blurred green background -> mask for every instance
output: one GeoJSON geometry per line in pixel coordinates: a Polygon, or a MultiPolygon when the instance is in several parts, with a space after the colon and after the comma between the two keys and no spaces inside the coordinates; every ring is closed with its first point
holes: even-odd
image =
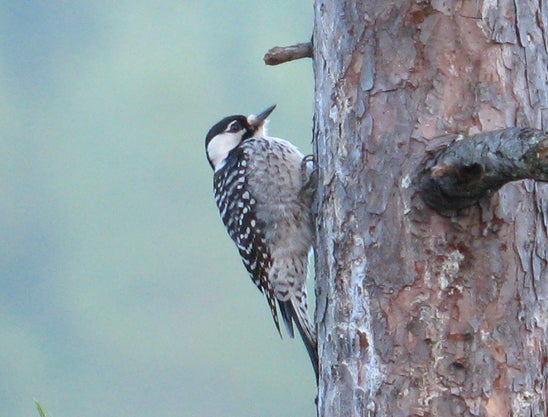
{"type": "Polygon", "coordinates": [[[270,134],[295,141],[305,153],[310,152],[313,103],[313,77],[310,59],[267,68],[261,58],[270,47],[309,40],[312,29],[312,1],[99,1],[0,1],[0,282],[0,417],[37,416],[33,398],[40,401],[49,415],[56,417],[141,416],[314,416],[315,387],[312,369],[300,340],[279,340],[265,300],[249,279],[221,223],[212,195],[212,173],[204,154],[204,137],[210,126],[230,113],[255,113],[274,103],[279,106],[270,118],[270,134]]]}

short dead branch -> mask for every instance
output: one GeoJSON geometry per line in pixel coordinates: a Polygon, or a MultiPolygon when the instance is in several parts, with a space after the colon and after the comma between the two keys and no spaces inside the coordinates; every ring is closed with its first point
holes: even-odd
{"type": "Polygon", "coordinates": [[[266,53],[264,57],[264,61],[266,65],[278,65],[283,63],[292,61],[297,59],[306,58],[312,58],[313,54],[312,42],[307,43],[302,43],[290,46],[282,47],[275,47],[271,49],[266,53]]]}

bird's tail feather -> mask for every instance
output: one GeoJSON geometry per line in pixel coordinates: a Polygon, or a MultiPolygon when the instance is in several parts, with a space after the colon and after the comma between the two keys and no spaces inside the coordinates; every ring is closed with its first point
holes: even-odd
{"type": "Polygon", "coordinates": [[[303,305],[296,300],[291,299],[284,302],[279,302],[281,316],[282,316],[287,332],[290,337],[294,338],[293,322],[294,322],[304,343],[313,366],[317,380],[319,371],[318,364],[317,341],[315,331],[308,317],[306,307],[300,308],[303,305]]]}
{"type": "Polygon", "coordinates": [[[293,313],[293,309],[290,301],[278,301],[279,309],[287,332],[290,338],[294,338],[293,319],[294,314],[293,313]]]}

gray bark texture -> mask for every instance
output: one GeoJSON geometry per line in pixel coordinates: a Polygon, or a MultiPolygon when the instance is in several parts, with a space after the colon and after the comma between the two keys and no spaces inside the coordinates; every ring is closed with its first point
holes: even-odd
{"type": "Polygon", "coordinates": [[[421,199],[419,174],[424,170],[432,138],[455,133],[468,135],[512,127],[548,128],[548,7],[545,1],[457,1],[315,0],[314,38],[315,107],[314,140],[318,168],[316,267],[317,319],[320,363],[318,405],[320,417],[371,416],[407,417],[412,416],[526,416],[543,417],[547,415],[548,342],[548,185],[531,180],[514,181],[454,216],[441,216],[421,199]]]}

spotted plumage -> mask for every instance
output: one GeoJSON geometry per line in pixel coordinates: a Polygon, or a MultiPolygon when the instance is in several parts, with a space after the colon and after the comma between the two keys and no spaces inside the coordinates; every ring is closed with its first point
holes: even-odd
{"type": "Polygon", "coordinates": [[[294,323],[304,341],[317,374],[317,359],[315,331],[308,317],[307,306],[306,279],[309,254],[313,235],[312,218],[309,200],[303,197],[306,177],[303,173],[304,162],[302,153],[288,141],[267,136],[264,127],[266,117],[272,112],[274,106],[257,116],[229,116],[212,127],[206,137],[206,151],[208,160],[214,171],[214,188],[215,198],[223,222],[230,236],[235,243],[245,266],[255,284],[266,297],[277,329],[281,336],[279,314],[290,337],[294,336],[293,327],[294,323]]]}

